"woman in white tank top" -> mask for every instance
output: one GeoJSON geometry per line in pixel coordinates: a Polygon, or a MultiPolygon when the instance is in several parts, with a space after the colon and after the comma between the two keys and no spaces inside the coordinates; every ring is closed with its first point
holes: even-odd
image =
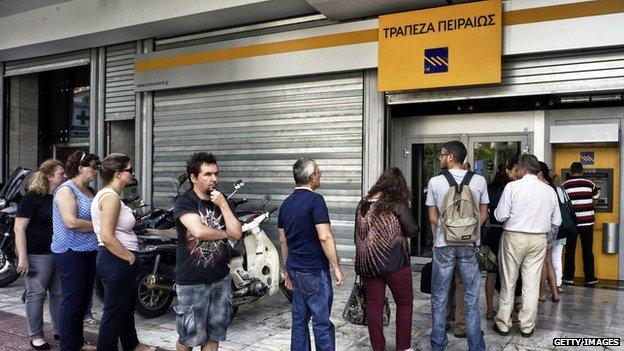
{"type": "Polygon", "coordinates": [[[121,154],[114,153],[107,156],[101,163],[100,175],[106,185],[94,197],[91,207],[91,211],[93,227],[98,239],[99,247],[96,266],[104,287],[104,308],[98,336],[97,345],[97,350],[117,350],[117,345],[120,341],[124,350],[155,350],[154,348],[141,344],[138,339],[134,321],[134,303],[136,299],[136,288],[135,281],[138,267],[135,263],[138,250],[138,239],[133,230],[135,219],[131,209],[121,201],[120,195],[125,187],[134,181],[134,173],[128,156],[121,154]]]}

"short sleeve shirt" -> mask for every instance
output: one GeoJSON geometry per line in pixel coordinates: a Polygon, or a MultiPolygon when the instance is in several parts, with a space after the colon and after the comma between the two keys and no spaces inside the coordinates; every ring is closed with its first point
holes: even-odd
{"type": "MultiPolygon", "coordinates": [[[[439,220],[434,235],[434,247],[440,247],[447,246],[441,222],[441,215],[443,208],[444,197],[450,188],[450,186],[446,178],[442,175],[439,175],[430,179],[427,188],[426,206],[436,206],[440,214],[439,220]]],[[[470,189],[474,197],[476,203],[480,205],[488,204],[489,200],[486,180],[482,176],[475,174],[472,178],[469,184],[470,189]]],[[[454,178],[458,185],[461,182],[468,171],[452,169],[449,171],[454,178]]],[[[477,245],[480,241],[480,238],[477,239],[477,245]]]]}
{"type": "MultiPolygon", "coordinates": [[[[51,246],[52,253],[63,253],[69,250],[80,252],[98,251],[98,242],[95,232],[83,232],[75,231],[65,226],[56,201],[53,201],[53,214],[52,218],[53,224],[53,234],[51,246]]],[[[84,220],[91,221],[91,207],[92,199],[81,192],[72,180],[68,180],[56,189],[55,194],[61,189],[66,186],[70,188],[75,196],[77,208],[77,218],[84,220]]]]}
{"type": "Polygon", "coordinates": [[[53,196],[49,194],[42,195],[35,192],[29,192],[20,200],[15,217],[24,218],[28,218],[29,222],[26,231],[27,254],[51,254],[50,247],[53,233],[52,228],[52,204],[53,196]]]}
{"type": "Polygon", "coordinates": [[[288,248],[288,256],[286,264],[287,269],[303,271],[308,271],[329,270],[328,261],[322,249],[316,228],[316,224],[330,223],[329,214],[324,198],[319,194],[311,190],[303,188],[297,188],[281,205],[278,217],[278,227],[284,230],[288,248]]]}
{"type": "Polygon", "coordinates": [[[174,216],[178,238],[176,272],[176,283],[182,285],[206,284],[221,280],[229,274],[229,261],[228,240],[220,240],[202,241],[195,238],[180,221],[180,217],[188,213],[198,214],[205,225],[215,229],[224,229],[225,223],[220,208],[210,201],[200,199],[192,189],[177,198],[174,207],[174,216]]]}

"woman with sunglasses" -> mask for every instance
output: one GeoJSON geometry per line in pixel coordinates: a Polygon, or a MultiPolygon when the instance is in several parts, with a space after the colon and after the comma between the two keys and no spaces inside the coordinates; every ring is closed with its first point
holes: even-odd
{"type": "Polygon", "coordinates": [[[68,157],[65,170],[69,180],[60,185],[54,193],[52,217],[53,223],[53,234],[51,248],[60,275],[62,296],[60,308],[59,330],[61,350],[79,350],[84,347],[83,326],[83,317],[88,307],[92,294],[95,275],[95,261],[97,253],[97,239],[92,226],[90,210],[94,192],[89,185],[95,178],[99,164],[99,158],[95,155],[78,150],[68,157]]]}
{"type": "Polygon", "coordinates": [[[100,175],[105,185],[94,197],[91,207],[91,212],[94,230],[97,236],[99,247],[96,266],[104,287],[104,308],[97,341],[97,350],[116,350],[119,341],[124,350],[147,350],[152,349],[139,343],[134,321],[134,304],[137,292],[135,282],[137,271],[136,256],[139,250],[138,239],[133,230],[135,220],[132,210],[121,201],[121,195],[125,187],[134,182],[134,173],[129,157],[123,154],[113,153],[102,160],[100,175]]]}

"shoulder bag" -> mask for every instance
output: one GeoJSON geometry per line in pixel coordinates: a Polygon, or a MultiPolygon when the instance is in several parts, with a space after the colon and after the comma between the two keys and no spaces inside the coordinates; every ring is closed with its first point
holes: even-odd
{"type": "Polygon", "coordinates": [[[577,233],[577,219],[569,199],[565,193],[560,196],[559,191],[563,192],[564,191],[557,187],[556,191],[558,199],[560,211],[561,212],[562,222],[559,228],[557,235],[557,239],[561,239],[566,238],[577,233]],[[560,199],[562,195],[563,199],[560,199]]]}
{"type": "MultiPolygon", "coordinates": [[[[367,325],[366,318],[366,297],[364,287],[361,281],[361,278],[358,274],[355,279],[351,293],[342,314],[343,319],[351,323],[358,325],[367,325]]],[[[383,314],[383,326],[388,326],[390,319],[390,308],[388,299],[386,296],[385,299],[383,314]]]]}

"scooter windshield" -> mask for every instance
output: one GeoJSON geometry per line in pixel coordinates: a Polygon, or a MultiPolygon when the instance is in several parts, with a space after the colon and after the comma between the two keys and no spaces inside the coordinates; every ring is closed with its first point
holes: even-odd
{"type": "Polygon", "coordinates": [[[21,185],[27,177],[32,171],[28,169],[23,167],[17,167],[11,174],[7,180],[5,184],[0,191],[0,198],[4,199],[8,202],[15,200],[20,194],[21,185]]]}

